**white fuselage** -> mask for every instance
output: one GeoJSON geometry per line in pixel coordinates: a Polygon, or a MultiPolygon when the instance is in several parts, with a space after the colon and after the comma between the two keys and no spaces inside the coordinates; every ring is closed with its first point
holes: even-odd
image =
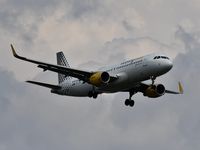
{"type": "Polygon", "coordinates": [[[110,76],[113,76],[118,78],[119,79],[115,81],[106,85],[100,87],[96,87],[92,85],[75,78],[71,78],[61,83],[60,86],[63,87],[59,90],[53,91],[53,93],[56,93],[61,95],[78,96],[88,96],[88,92],[94,90],[98,92],[99,94],[104,93],[111,93],[123,91],[133,88],[136,84],[146,80],[150,79],[150,77],[157,77],[162,75],[166,73],[171,69],[173,65],[171,60],[167,57],[164,55],[156,54],[152,54],[150,55],[149,55],[138,58],[123,62],[117,65],[108,67],[104,67],[100,69],[100,71],[104,71],[109,73],[110,76]],[[154,57],[158,56],[161,58],[156,58],[154,57]]]}

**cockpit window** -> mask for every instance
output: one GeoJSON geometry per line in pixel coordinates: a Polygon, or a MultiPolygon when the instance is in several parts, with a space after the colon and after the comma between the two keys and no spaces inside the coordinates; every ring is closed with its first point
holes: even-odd
{"type": "Polygon", "coordinates": [[[154,59],[158,59],[158,56],[157,56],[155,57],[154,58],[154,59]]]}
{"type": "Polygon", "coordinates": [[[165,59],[169,59],[169,58],[165,56],[161,56],[161,58],[165,59]]]}
{"type": "Polygon", "coordinates": [[[164,59],[168,59],[169,61],[169,58],[165,56],[155,56],[154,59],[162,59],[160,58],[164,59]]]}

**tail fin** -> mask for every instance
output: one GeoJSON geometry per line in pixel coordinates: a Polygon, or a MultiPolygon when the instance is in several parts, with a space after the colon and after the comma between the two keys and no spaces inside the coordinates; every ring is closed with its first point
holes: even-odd
{"type": "MultiPolygon", "coordinates": [[[[70,68],[70,67],[65,57],[63,52],[58,52],[57,54],[56,52],[57,58],[57,64],[59,65],[66,66],[66,67],[70,68]]],[[[59,84],[63,82],[65,79],[69,79],[71,77],[62,74],[58,74],[58,82],[59,84]]]]}

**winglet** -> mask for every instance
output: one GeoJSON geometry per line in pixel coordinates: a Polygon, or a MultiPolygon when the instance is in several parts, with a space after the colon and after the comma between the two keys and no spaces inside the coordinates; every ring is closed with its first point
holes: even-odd
{"type": "Polygon", "coordinates": [[[181,84],[181,82],[179,82],[178,85],[179,93],[182,94],[183,94],[183,88],[181,84]]]}
{"type": "Polygon", "coordinates": [[[12,44],[11,45],[11,49],[14,56],[14,57],[18,57],[18,56],[12,44]]]}

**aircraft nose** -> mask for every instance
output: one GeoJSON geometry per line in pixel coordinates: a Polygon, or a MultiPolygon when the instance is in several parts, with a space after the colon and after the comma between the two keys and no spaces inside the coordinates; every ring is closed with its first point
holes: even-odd
{"type": "Polygon", "coordinates": [[[173,63],[171,61],[167,61],[164,65],[165,69],[169,71],[169,69],[170,71],[173,66],[173,63]]]}

